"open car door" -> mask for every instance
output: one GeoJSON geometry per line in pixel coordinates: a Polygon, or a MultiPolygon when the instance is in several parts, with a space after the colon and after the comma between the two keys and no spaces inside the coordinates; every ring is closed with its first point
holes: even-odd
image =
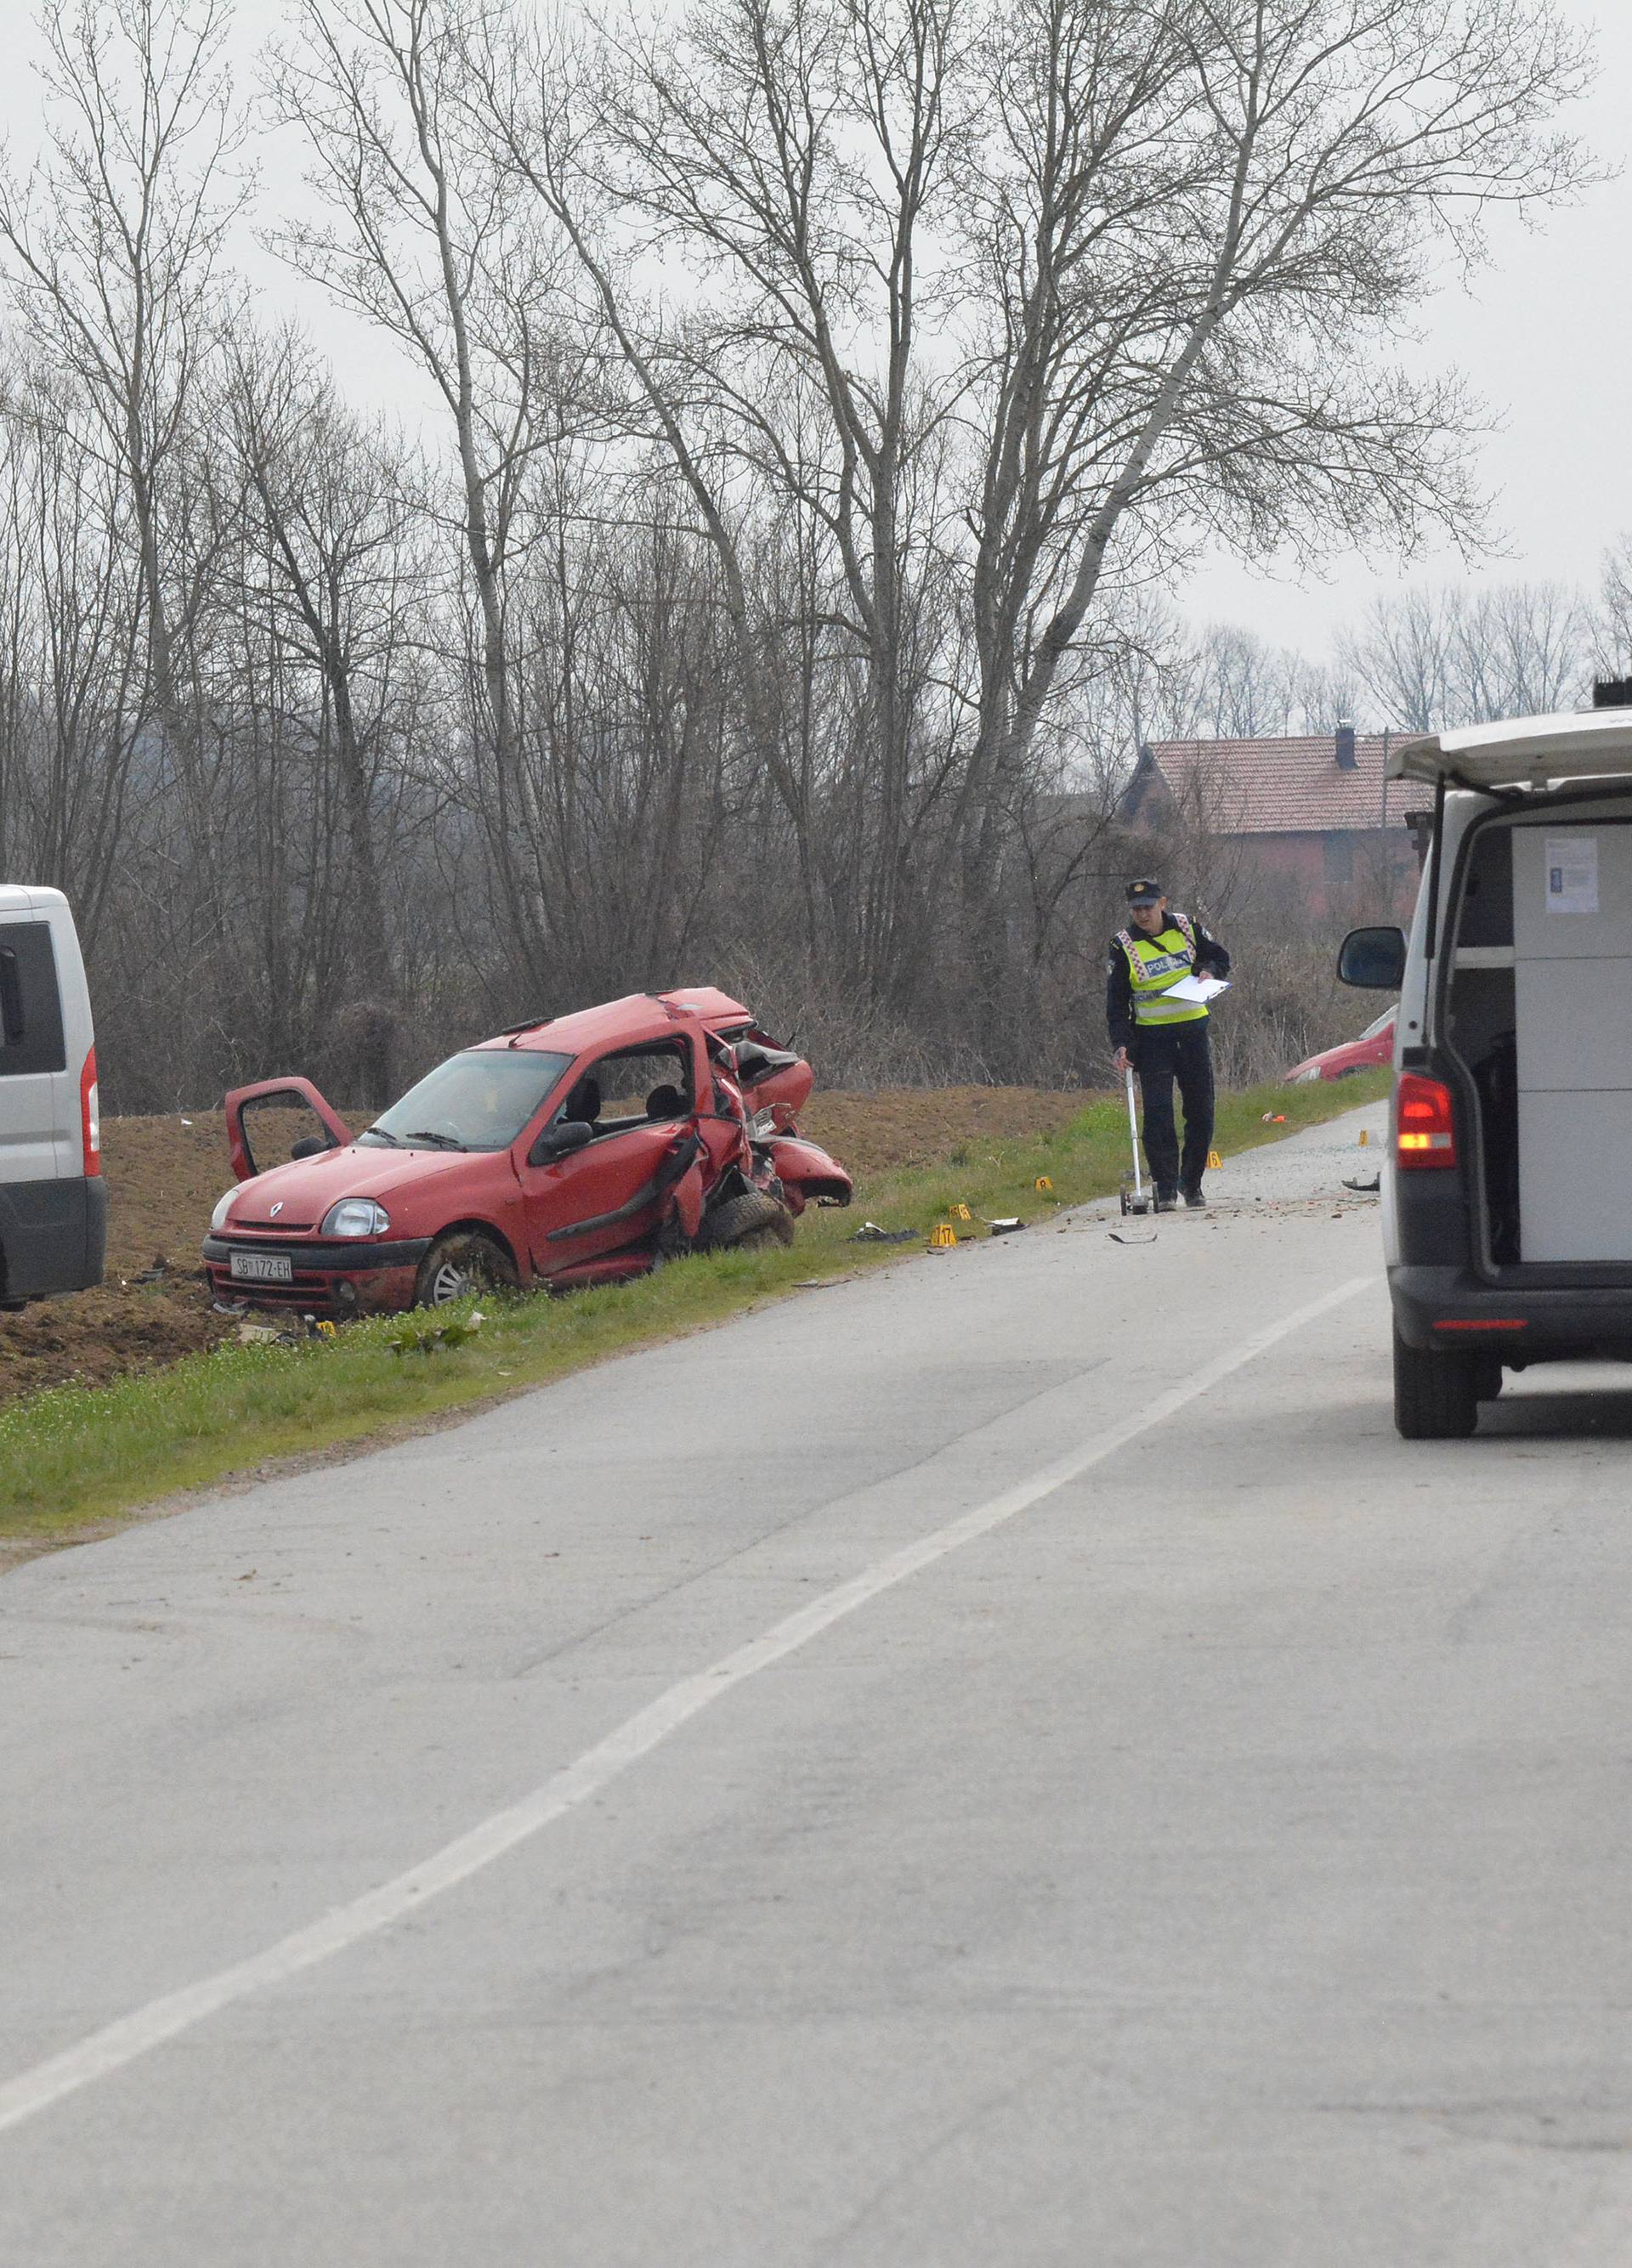
{"type": "MultiPolygon", "coordinates": [[[[342,1147],[353,1141],[352,1132],[312,1083],[301,1076],[292,1075],[254,1084],[228,1093],[224,1100],[231,1164],[236,1179],[242,1182],[286,1160],[265,1154],[258,1162],[245,1122],[245,1108],[260,1104],[270,1111],[304,1108],[314,1116],[323,1132],[295,1142],[289,1154],[292,1159],[310,1155],[325,1149],[342,1147]]],[[[260,1133],[263,1154],[269,1150],[270,1128],[260,1133]]]]}

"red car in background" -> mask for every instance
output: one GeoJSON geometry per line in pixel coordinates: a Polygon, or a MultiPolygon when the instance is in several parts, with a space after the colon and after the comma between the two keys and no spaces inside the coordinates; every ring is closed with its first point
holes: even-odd
{"type": "Polygon", "coordinates": [[[1300,1083],[1341,1079],[1362,1071],[1391,1064],[1393,1059],[1397,1005],[1386,1010],[1355,1039],[1307,1058],[1286,1074],[1286,1083],[1300,1083]]]}
{"type": "Polygon", "coordinates": [[[792,1239],[794,1220],[808,1203],[849,1204],[851,1178],[822,1148],[798,1137],[794,1118],[815,1084],[811,1066],[761,1032],[748,1008],[711,987],[624,999],[510,1031],[447,1058],[356,1138],[308,1080],[286,1077],[233,1091],[225,1101],[235,1186],[217,1204],[203,1251],[216,1298],[336,1317],[436,1305],[492,1286],[572,1285],[636,1274],[689,1249],[792,1239]],[[246,1112],[294,1102],[312,1109],[324,1132],[295,1145],[289,1162],[261,1170],[246,1112]]]}

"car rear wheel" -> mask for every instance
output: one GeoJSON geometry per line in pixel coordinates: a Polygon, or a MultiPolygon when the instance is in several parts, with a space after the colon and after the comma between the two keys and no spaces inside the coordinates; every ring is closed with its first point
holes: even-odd
{"type": "Polygon", "coordinates": [[[791,1246],[794,1241],[794,1223],[783,1205],[763,1191],[751,1189],[720,1205],[704,1219],[699,1241],[704,1249],[750,1248],[774,1244],[791,1246]]]}
{"type": "Polygon", "coordinates": [[[436,1240],[422,1263],[416,1283],[416,1305],[436,1307],[471,1295],[518,1288],[519,1275],[510,1256],[491,1238],[476,1231],[453,1231],[436,1240]]]}
{"type": "Polygon", "coordinates": [[[1415,1349],[1404,1341],[1396,1325],[1393,1338],[1394,1413],[1397,1430],[1406,1440],[1466,1438],[1475,1432],[1479,1398],[1489,1398],[1500,1386],[1499,1370],[1495,1388],[1488,1381],[1488,1366],[1473,1356],[1415,1349]]]}

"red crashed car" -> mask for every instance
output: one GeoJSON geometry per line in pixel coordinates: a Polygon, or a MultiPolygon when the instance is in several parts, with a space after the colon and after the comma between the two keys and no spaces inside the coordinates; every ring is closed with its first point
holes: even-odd
{"type": "Polygon", "coordinates": [[[1389,1066],[1393,1058],[1397,1006],[1391,1006],[1354,1041],[1333,1048],[1308,1058],[1286,1074],[1286,1084],[1339,1079],[1367,1069],[1389,1066]]]}
{"type": "Polygon", "coordinates": [[[793,1119],[815,1084],[809,1065],[761,1032],[749,1010],[713,987],[629,998],[501,1035],[446,1060],[356,1138],[307,1080],[285,1078],[233,1091],[225,1099],[232,1161],[240,1183],[218,1204],[203,1250],[216,1298],[336,1318],[442,1303],[481,1288],[572,1285],[635,1274],[688,1249],[792,1238],[792,1222],[808,1203],[849,1204],[851,1178],[822,1148],[799,1137],[793,1119]],[[311,1108],[325,1133],[296,1145],[290,1162],[259,1170],[246,1110],[294,1101],[311,1108]]]}

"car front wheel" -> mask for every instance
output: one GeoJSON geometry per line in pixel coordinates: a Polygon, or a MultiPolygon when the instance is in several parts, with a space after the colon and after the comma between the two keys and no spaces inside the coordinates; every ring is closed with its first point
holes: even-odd
{"type": "Polygon", "coordinates": [[[491,1238],[476,1231],[454,1231],[436,1240],[420,1266],[416,1285],[416,1305],[437,1307],[472,1295],[518,1288],[519,1274],[510,1256],[491,1238]]]}

